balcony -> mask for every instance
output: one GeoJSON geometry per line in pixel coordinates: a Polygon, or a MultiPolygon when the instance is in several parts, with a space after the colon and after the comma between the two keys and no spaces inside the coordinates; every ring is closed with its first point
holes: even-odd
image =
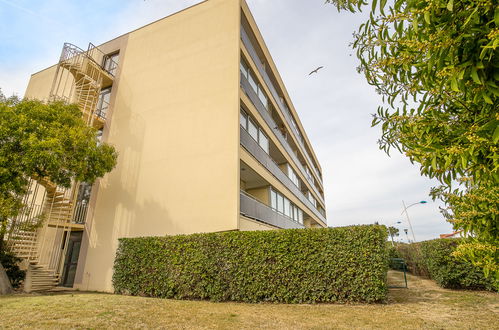
{"type": "Polygon", "coordinates": [[[240,191],[240,213],[245,216],[265,223],[282,229],[304,228],[303,225],[296,222],[285,216],[278,213],[274,210],[268,206],[260,202],[244,192],[245,191],[240,191]]]}
{"type": "Polygon", "coordinates": [[[323,222],[326,223],[326,220],[324,216],[306,197],[303,193],[279,167],[274,161],[243,128],[240,128],[240,144],[254,157],[275,177],[287,188],[310,210],[323,222]]]}
{"type": "MultiPolygon", "coordinates": [[[[300,134],[294,126],[293,123],[292,116],[288,108],[284,102],[282,102],[281,98],[274,86],[260,60],[247,33],[243,27],[241,27],[241,38],[245,47],[248,51],[259,72],[263,78],[273,97],[275,101],[278,105],[285,118],[289,125],[292,129],[297,141],[299,141],[300,146],[303,154],[306,159],[310,164],[314,164],[310,158],[300,134]]],[[[320,180],[318,181],[322,182],[322,176],[314,166],[311,167],[315,174],[320,180]]]]}
{"type": "MultiPolygon", "coordinates": [[[[277,125],[254,91],[249,82],[243,75],[239,75],[241,76],[241,86],[245,93],[251,101],[259,113],[270,128],[274,128],[278,126],[277,125]]],[[[302,173],[305,178],[307,178],[307,174],[305,169],[299,160],[297,156],[293,151],[291,147],[283,135],[278,131],[274,129],[275,135],[288,154],[292,159],[292,160],[298,167],[302,173]]],[[[312,184],[310,185],[318,197],[320,201],[324,204],[324,200],[322,195],[319,192],[316,186],[312,184]]]]}

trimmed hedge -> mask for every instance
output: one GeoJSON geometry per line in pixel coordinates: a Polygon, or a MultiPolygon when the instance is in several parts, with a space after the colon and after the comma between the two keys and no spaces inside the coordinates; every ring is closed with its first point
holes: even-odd
{"type": "Polygon", "coordinates": [[[413,244],[401,244],[396,247],[401,257],[405,259],[410,272],[416,275],[426,276],[436,281],[438,285],[444,288],[455,289],[486,290],[494,290],[493,278],[485,278],[482,270],[468,262],[453,257],[452,253],[460,242],[460,239],[437,239],[413,244]]]}
{"type": "Polygon", "coordinates": [[[385,300],[387,291],[386,279],[387,269],[386,228],[382,226],[353,226],[339,228],[279,230],[275,231],[231,232],[170,236],[164,237],[121,238],[114,266],[113,284],[116,293],[178,299],[209,299],[215,301],[302,303],[337,302],[380,302],[385,300]]]}

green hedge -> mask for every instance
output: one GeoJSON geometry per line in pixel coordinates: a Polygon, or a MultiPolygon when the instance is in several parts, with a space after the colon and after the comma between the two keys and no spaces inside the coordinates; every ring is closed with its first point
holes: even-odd
{"type": "Polygon", "coordinates": [[[426,276],[434,280],[443,288],[458,289],[483,290],[494,290],[493,279],[485,277],[482,270],[472,264],[456,258],[451,255],[456,248],[461,239],[437,239],[413,244],[398,244],[397,249],[401,257],[405,259],[410,272],[414,274],[426,276]]]}
{"type": "Polygon", "coordinates": [[[113,284],[116,293],[180,299],[208,299],[216,301],[269,302],[292,303],[345,302],[379,302],[385,300],[387,291],[386,280],[387,267],[386,228],[382,226],[354,226],[337,228],[279,230],[275,231],[231,232],[157,237],[121,238],[114,266],[113,284]]]}
{"type": "Polygon", "coordinates": [[[420,243],[406,244],[400,243],[395,246],[400,257],[404,259],[407,265],[408,271],[414,275],[426,277],[430,278],[431,277],[426,264],[425,259],[422,254],[421,251],[420,243]]]}

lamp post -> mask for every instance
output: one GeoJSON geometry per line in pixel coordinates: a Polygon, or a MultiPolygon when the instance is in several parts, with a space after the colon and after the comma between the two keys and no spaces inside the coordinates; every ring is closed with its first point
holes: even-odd
{"type": "MultiPolygon", "coordinates": [[[[414,231],[411,224],[410,219],[408,214],[407,209],[415,205],[421,204],[425,204],[428,202],[426,201],[422,201],[414,203],[408,206],[407,207],[404,201],[403,202],[402,200],[404,209],[401,214],[401,216],[404,212],[406,215],[406,216],[410,229],[412,233],[414,243],[416,241],[414,231]]],[[[407,236],[407,232],[406,230],[406,234],[407,236]]]]}

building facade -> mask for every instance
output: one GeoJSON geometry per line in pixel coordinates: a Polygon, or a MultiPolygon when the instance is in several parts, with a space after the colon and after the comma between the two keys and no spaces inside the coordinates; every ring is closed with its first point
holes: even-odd
{"type": "Polygon", "coordinates": [[[113,264],[119,237],[156,236],[237,230],[326,227],[326,219],[321,167],[245,0],[208,0],[95,47],[91,44],[86,51],[66,43],[59,63],[32,75],[25,96],[42,100],[61,99],[79,104],[85,120],[99,130],[102,141],[113,145],[119,153],[117,168],[92,185],[75,182],[72,189],[62,190],[49,182],[33,181],[31,193],[25,201],[33,206],[16,221],[17,226],[11,226],[10,243],[18,254],[29,261],[28,290],[44,289],[59,284],[84,290],[112,291],[113,264]],[[30,230],[20,224],[41,222],[30,230]]]}

